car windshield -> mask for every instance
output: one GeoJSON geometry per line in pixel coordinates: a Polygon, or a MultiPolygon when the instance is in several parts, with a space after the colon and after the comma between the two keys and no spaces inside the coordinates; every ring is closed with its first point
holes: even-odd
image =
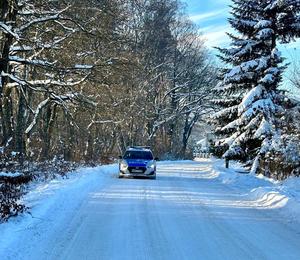
{"type": "Polygon", "coordinates": [[[138,159],[149,160],[153,160],[153,156],[151,152],[149,151],[126,151],[124,157],[122,158],[127,159],[138,159]]]}

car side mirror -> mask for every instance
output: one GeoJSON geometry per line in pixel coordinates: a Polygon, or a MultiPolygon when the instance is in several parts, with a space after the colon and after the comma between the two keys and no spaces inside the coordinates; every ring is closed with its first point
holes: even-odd
{"type": "Polygon", "coordinates": [[[154,160],[159,161],[159,158],[157,157],[156,156],[154,160]]]}

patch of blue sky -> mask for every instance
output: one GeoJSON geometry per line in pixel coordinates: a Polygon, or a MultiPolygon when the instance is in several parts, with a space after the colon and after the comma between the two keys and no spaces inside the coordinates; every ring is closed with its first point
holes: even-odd
{"type": "MultiPolygon", "coordinates": [[[[217,52],[212,48],[216,46],[221,47],[225,47],[229,45],[230,41],[226,34],[226,32],[234,33],[227,20],[230,16],[230,8],[231,0],[216,0],[212,1],[202,0],[183,0],[186,4],[187,12],[191,20],[198,24],[202,33],[203,33],[203,37],[206,41],[206,45],[214,51],[212,52],[217,52]]],[[[300,40],[289,44],[284,46],[280,46],[280,50],[287,61],[293,63],[295,59],[300,59],[300,40]]],[[[289,78],[291,77],[292,69],[291,65],[285,74],[284,87],[289,89],[289,78]]],[[[300,95],[300,91],[292,90],[293,94],[300,95]]]]}

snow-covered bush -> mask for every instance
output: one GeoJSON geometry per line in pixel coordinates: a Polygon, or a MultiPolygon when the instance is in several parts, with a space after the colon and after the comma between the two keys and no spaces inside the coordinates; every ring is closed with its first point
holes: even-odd
{"type": "Polygon", "coordinates": [[[25,211],[27,207],[19,201],[25,190],[25,184],[29,182],[30,178],[23,176],[19,174],[14,175],[10,174],[0,173],[0,222],[5,221],[9,218],[25,211]]]}
{"type": "Polygon", "coordinates": [[[58,157],[51,161],[38,162],[26,161],[21,165],[12,158],[8,158],[3,155],[0,162],[1,167],[0,170],[0,222],[5,221],[9,218],[27,210],[27,207],[19,200],[27,190],[28,184],[34,181],[48,181],[60,176],[67,178],[66,174],[78,168],[79,164],[65,161],[62,158],[58,157]]]}
{"type": "Polygon", "coordinates": [[[21,197],[22,193],[19,187],[13,185],[5,184],[0,184],[0,222],[5,221],[9,218],[25,211],[26,209],[25,205],[24,205],[19,202],[19,198],[21,197]]]}
{"type": "Polygon", "coordinates": [[[298,102],[294,102],[295,107],[286,111],[285,112],[282,119],[281,130],[281,134],[272,145],[272,149],[268,151],[262,159],[260,163],[261,168],[259,172],[265,173],[265,174],[277,179],[284,179],[290,176],[300,176],[300,121],[299,123],[300,115],[300,106],[295,104],[298,102]]]}
{"type": "Polygon", "coordinates": [[[294,142],[296,141],[299,143],[299,139],[295,140],[293,138],[289,138],[286,140],[282,140],[282,142],[278,148],[278,150],[270,150],[260,162],[260,172],[267,176],[271,177],[275,179],[283,180],[290,176],[300,176],[300,155],[299,144],[294,142]]]}

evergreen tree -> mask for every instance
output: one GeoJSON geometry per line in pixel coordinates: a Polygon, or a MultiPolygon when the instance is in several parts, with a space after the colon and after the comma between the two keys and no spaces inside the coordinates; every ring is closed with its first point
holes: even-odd
{"type": "Polygon", "coordinates": [[[231,67],[223,70],[220,83],[216,89],[223,100],[215,100],[223,109],[214,116],[218,126],[217,133],[225,137],[216,144],[224,150],[223,157],[230,159],[250,160],[252,164],[252,172],[257,172],[260,160],[265,157],[267,153],[276,148],[281,139],[280,116],[284,111],[286,98],[278,89],[284,69],[283,60],[277,48],[279,43],[287,43],[299,36],[300,30],[300,1],[265,0],[257,1],[233,0],[232,17],[229,21],[232,27],[238,32],[238,36],[229,35],[232,41],[231,47],[227,49],[220,49],[222,60],[229,64],[231,67]]]}

